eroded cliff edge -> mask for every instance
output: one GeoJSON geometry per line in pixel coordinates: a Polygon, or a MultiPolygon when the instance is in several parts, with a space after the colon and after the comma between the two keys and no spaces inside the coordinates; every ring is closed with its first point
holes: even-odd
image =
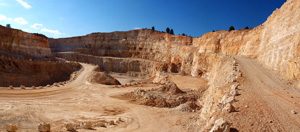
{"type": "Polygon", "coordinates": [[[35,34],[24,32],[20,30],[0,26],[0,87],[17,86],[17,87],[21,85],[28,86],[43,86],[57,82],[69,80],[71,73],[80,69],[80,65],[76,63],[65,63],[67,62],[57,60],[56,58],[52,56],[49,46],[48,38],[46,36],[39,34],[35,34]]]}
{"type": "Polygon", "coordinates": [[[13,56],[17,56],[17,55],[21,56],[40,57],[51,56],[51,51],[49,48],[48,38],[44,36],[35,34],[27,33],[20,30],[9,28],[5,28],[7,27],[0,26],[0,53],[3,53],[8,54],[13,56]]]}

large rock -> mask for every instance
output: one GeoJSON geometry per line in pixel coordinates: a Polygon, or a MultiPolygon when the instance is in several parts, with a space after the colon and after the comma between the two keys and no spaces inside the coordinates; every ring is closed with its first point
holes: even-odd
{"type": "Polygon", "coordinates": [[[65,125],[63,126],[65,126],[67,131],[75,131],[76,129],[75,130],[75,125],[73,123],[67,122],[63,124],[65,125]]]}
{"type": "Polygon", "coordinates": [[[18,130],[18,126],[16,125],[10,124],[6,124],[6,131],[9,132],[16,132],[18,130]]]}
{"type": "Polygon", "coordinates": [[[87,129],[91,129],[92,127],[92,123],[90,122],[82,122],[81,125],[82,128],[87,129]]]}
{"type": "Polygon", "coordinates": [[[38,127],[38,131],[41,132],[50,132],[51,130],[50,124],[45,122],[41,122],[38,127]]]}
{"type": "Polygon", "coordinates": [[[212,129],[211,128],[210,132],[230,132],[230,123],[229,123],[225,120],[223,118],[219,118],[221,119],[216,120],[214,125],[212,129]]]}

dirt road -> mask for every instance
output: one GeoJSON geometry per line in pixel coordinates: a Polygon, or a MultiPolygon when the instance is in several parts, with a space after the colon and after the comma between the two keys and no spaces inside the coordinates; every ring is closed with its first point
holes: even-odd
{"type": "MultiPolygon", "coordinates": [[[[188,131],[192,129],[193,123],[188,123],[191,122],[195,123],[199,113],[192,113],[182,112],[166,108],[158,108],[133,104],[129,101],[117,99],[110,96],[112,96],[132,91],[139,87],[115,88],[112,86],[97,84],[92,84],[86,80],[94,71],[95,66],[87,64],[80,64],[84,67],[76,79],[70,83],[63,86],[40,89],[36,89],[26,88],[26,90],[17,89],[11,90],[7,88],[0,88],[0,130],[4,130],[5,123],[17,124],[21,129],[19,130],[28,132],[37,131],[38,122],[49,122],[52,127],[52,131],[64,131],[63,126],[64,121],[78,123],[85,121],[97,122],[102,120],[111,121],[118,120],[120,117],[122,121],[115,125],[111,125],[106,128],[100,127],[95,127],[94,131],[188,131]]],[[[92,131],[90,130],[80,129],[77,131],[92,131]]],[[[144,89],[153,88],[145,86],[144,89]]],[[[123,82],[126,82],[123,76],[123,82]]]]}
{"type": "Polygon", "coordinates": [[[243,131],[288,131],[293,132],[300,131],[300,113],[296,114],[292,111],[300,112],[300,91],[296,88],[291,85],[289,85],[287,81],[281,79],[275,74],[268,70],[264,68],[254,60],[239,57],[235,57],[241,69],[242,75],[243,77],[239,81],[241,84],[239,92],[240,96],[236,98],[237,102],[233,104],[237,108],[237,112],[227,115],[227,118],[232,122],[234,127],[238,130],[243,131]]]}

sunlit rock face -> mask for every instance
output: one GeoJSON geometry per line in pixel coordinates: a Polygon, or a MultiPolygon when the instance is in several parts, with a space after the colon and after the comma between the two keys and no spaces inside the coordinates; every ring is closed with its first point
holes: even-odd
{"type": "Polygon", "coordinates": [[[265,23],[253,29],[246,29],[231,31],[220,31],[207,33],[198,38],[193,38],[186,36],[173,35],[145,29],[136,30],[125,32],[99,33],[95,33],[79,37],[56,39],[49,39],[50,47],[54,54],[61,57],[66,57],[71,60],[77,60],[90,62],[101,65],[103,70],[109,70],[119,72],[125,72],[129,71],[138,72],[154,75],[156,71],[163,71],[195,76],[202,75],[208,71],[207,61],[206,57],[210,54],[235,55],[257,59],[262,64],[266,67],[292,79],[300,79],[300,70],[299,66],[300,58],[300,3],[296,0],[288,0],[281,8],[274,11],[265,23]],[[125,68],[125,70],[120,69],[125,68]]]}
{"type": "Polygon", "coordinates": [[[222,31],[212,33],[208,33],[199,38],[194,38],[193,44],[198,44],[198,52],[203,53],[216,53],[230,55],[239,55],[252,58],[256,58],[260,62],[266,67],[275,71],[292,79],[300,79],[299,63],[300,59],[299,57],[300,53],[300,2],[296,0],[289,0],[279,9],[275,10],[265,23],[253,29],[248,30],[230,31],[232,32],[222,31]]]}
{"type": "Polygon", "coordinates": [[[0,51],[3,52],[12,54],[17,55],[23,55],[27,56],[40,57],[51,56],[51,51],[49,48],[48,38],[44,36],[40,35],[37,35],[29,33],[24,32],[20,30],[8,28],[6,27],[0,26],[0,51]]]}

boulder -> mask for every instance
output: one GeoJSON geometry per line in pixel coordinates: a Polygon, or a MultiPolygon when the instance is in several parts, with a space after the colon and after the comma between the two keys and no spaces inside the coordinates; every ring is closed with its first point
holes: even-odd
{"type": "Polygon", "coordinates": [[[91,129],[92,127],[92,123],[90,122],[82,122],[81,125],[82,128],[87,129],[91,129]]]}
{"type": "Polygon", "coordinates": [[[229,123],[225,120],[223,118],[219,118],[221,119],[216,120],[214,125],[212,129],[211,128],[210,132],[230,132],[230,123],[229,123]]]}
{"type": "Polygon", "coordinates": [[[21,89],[25,89],[25,86],[23,85],[20,86],[21,89]]]}
{"type": "Polygon", "coordinates": [[[45,122],[41,122],[38,127],[38,131],[41,132],[50,132],[51,131],[50,124],[45,122]]]}
{"type": "Polygon", "coordinates": [[[18,130],[18,126],[16,125],[10,124],[6,124],[6,131],[9,132],[16,132],[18,130]]]}
{"type": "Polygon", "coordinates": [[[65,126],[67,131],[75,131],[76,129],[75,130],[75,125],[73,123],[68,122],[64,123],[65,126]]]}

